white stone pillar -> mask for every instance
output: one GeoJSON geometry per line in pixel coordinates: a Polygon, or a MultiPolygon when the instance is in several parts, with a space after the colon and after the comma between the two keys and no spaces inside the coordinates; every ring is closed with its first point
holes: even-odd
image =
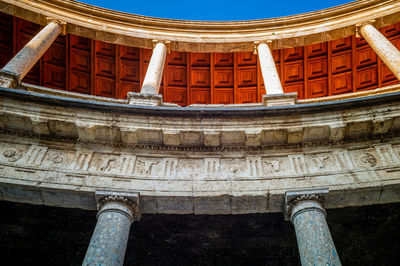
{"type": "Polygon", "coordinates": [[[101,191],[96,191],[96,198],[99,198],[98,205],[97,223],[82,265],[123,265],[125,253],[129,236],[130,226],[137,217],[138,211],[138,202],[139,197],[137,193],[124,193],[101,191]]]}
{"type": "Polygon", "coordinates": [[[165,61],[166,58],[167,48],[166,44],[169,44],[166,42],[158,41],[154,41],[155,45],[153,51],[146,74],[144,80],[141,90],[141,93],[152,94],[159,94],[159,90],[162,78],[165,61]]]}
{"type": "MultiPolygon", "coordinates": [[[[294,224],[296,235],[301,262],[302,265],[341,265],[341,263],[332,239],[326,220],[326,212],[323,207],[324,200],[320,194],[317,194],[322,191],[306,191],[304,192],[286,192],[286,215],[290,217],[290,221],[294,224]]],[[[325,190],[321,193],[327,193],[325,190]]]]}
{"type": "Polygon", "coordinates": [[[359,31],[361,35],[362,35],[372,48],[386,65],[400,81],[400,51],[383,35],[372,25],[369,23],[365,23],[360,26],[359,31]]]}
{"type": "Polygon", "coordinates": [[[35,64],[47,50],[58,36],[60,34],[65,30],[65,23],[55,20],[50,19],[48,25],[45,27],[30,41],[8,62],[6,66],[4,66],[3,70],[14,73],[18,74],[21,79],[28,73],[35,64]]]}
{"type": "Polygon", "coordinates": [[[262,42],[260,43],[256,42],[257,53],[259,58],[260,66],[263,78],[266,91],[267,95],[274,94],[282,94],[284,93],[280,79],[276,67],[271,51],[268,44],[262,42]]]}

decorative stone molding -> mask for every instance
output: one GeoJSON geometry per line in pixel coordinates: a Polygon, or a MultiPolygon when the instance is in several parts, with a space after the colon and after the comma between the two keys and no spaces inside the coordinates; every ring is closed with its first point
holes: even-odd
{"type": "Polygon", "coordinates": [[[133,216],[133,220],[137,221],[141,219],[141,215],[139,207],[139,193],[127,192],[106,191],[104,190],[96,190],[95,196],[97,203],[97,208],[100,214],[101,210],[102,212],[103,206],[107,203],[112,202],[116,203],[114,202],[120,203],[127,207],[131,212],[133,216]]]}
{"type": "Polygon", "coordinates": [[[56,19],[51,17],[47,17],[46,20],[47,20],[47,24],[52,23],[50,22],[54,22],[62,26],[62,30],[60,34],[61,35],[66,35],[67,31],[66,33],[66,27],[67,23],[66,22],[59,19],[56,19]]]}
{"type": "Polygon", "coordinates": [[[290,219],[292,221],[294,216],[300,211],[311,208],[313,209],[317,208],[321,211],[325,212],[323,209],[325,205],[326,201],[323,195],[329,194],[329,189],[324,188],[324,189],[303,190],[301,191],[290,191],[285,193],[285,209],[284,213],[285,217],[285,221],[290,219]],[[304,201],[312,201],[317,202],[320,208],[316,205],[308,206],[299,210],[294,211],[294,209],[299,203],[304,201]]]}

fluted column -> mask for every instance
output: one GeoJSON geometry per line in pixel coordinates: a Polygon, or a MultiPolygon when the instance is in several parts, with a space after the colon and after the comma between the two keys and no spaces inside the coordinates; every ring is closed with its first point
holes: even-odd
{"type": "Polygon", "coordinates": [[[98,205],[97,223],[85,257],[82,265],[123,265],[125,253],[129,236],[130,227],[138,213],[138,194],[134,193],[122,193],[114,192],[100,191],[96,193],[96,198],[99,198],[98,205]]]}
{"type": "Polygon", "coordinates": [[[380,58],[400,81],[400,51],[382,34],[372,25],[369,23],[364,23],[358,28],[359,32],[365,39],[376,53],[377,53],[380,58]]]}
{"type": "Polygon", "coordinates": [[[323,207],[324,200],[320,194],[318,194],[319,191],[308,191],[303,192],[290,192],[286,193],[286,202],[287,214],[289,217],[295,228],[296,235],[301,262],[302,265],[341,265],[341,263],[332,239],[326,220],[326,212],[323,207]]]}
{"type": "Polygon", "coordinates": [[[284,93],[281,83],[271,51],[267,43],[260,42],[262,43],[255,42],[256,50],[259,58],[260,66],[263,78],[266,91],[267,94],[280,94],[284,93]]]}
{"type": "Polygon", "coordinates": [[[152,55],[149,64],[143,83],[141,90],[141,93],[152,94],[159,94],[159,90],[162,78],[165,61],[166,58],[167,48],[166,44],[169,44],[169,42],[158,41],[154,41],[155,45],[154,46],[152,55]]]}
{"type": "Polygon", "coordinates": [[[4,67],[3,70],[18,74],[21,79],[28,73],[35,64],[47,50],[58,36],[60,34],[65,30],[65,23],[55,20],[49,19],[49,23],[22,48],[4,67]]]}

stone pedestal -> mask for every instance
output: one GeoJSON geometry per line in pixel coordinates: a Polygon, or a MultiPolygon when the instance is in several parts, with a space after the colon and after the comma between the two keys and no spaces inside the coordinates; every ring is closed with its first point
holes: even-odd
{"type": "Polygon", "coordinates": [[[20,84],[20,78],[18,74],[0,69],[0,87],[10,88],[14,88],[18,85],[20,84]]]}
{"type": "Polygon", "coordinates": [[[263,95],[263,105],[266,106],[277,106],[288,105],[292,105],[296,104],[297,94],[298,93],[280,93],[282,94],[277,94],[263,95]]]}
{"type": "Polygon", "coordinates": [[[393,73],[400,81],[400,51],[383,35],[372,25],[369,23],[365,23],[360,26],[359,31],[361,34],[369,44],[374,51],[375,51],[385,64],[393,73]]]}
{"type": "Polygon", "coordinates": [[[58,36],[59,34],[63,32],[63,26],[65,29],[65,23],[59,22],[61,21],[50,20],[49,24],[45,27],[30,41],[8,62],[6,66],[4,66],[3,70],[18,74],[21,79],[28,73],[35,64],[47,50],[58,36]]]}
{"type": "Polygon", "coordinates": [[[256,42],[255,44],[257,49],[256,50],[258,54],[260,65],[261,70],[265,86],[266,92],[268,94],[283,94],[284,92],[281,83],[272,54],[268,45],[268,44],[262,42],[260,43],[256,42]]]}
{"type": "Polygon", "coordinates": [[[129,104],[134,105],[156,106],[160,106],[163,105],[163,101],[162,96],[161,94],[152,94],[142,93],[128,92],[128,96],[127,94],[129,104]]]}
{"type": "Polygon", "coordinates": [[[341,263],[335,247],[326,221],[326,213],[323,207],[324,200],[320,194],[328,192],[326,190],[318,191],[290,192],[286,193],[286,216],[289,217],[295,228],[296,235],[301,262],[302,265],[341,265],[341,263]]]}
{"type": "Polygon", "coordinates": [[[82,265],[123,265],[125,253],[129,235],[130,227],[138,213],[138,194],[134,193],[124,193],[100,191],[101,192],[96,192],[96,198],[101,198],[98,202],[98,207],[99,211],[97,215],[97,223],[93,234],[85,257],[82,265]]]}
{"type": "Polygon", "coordinates": [[[167,49],[166,43],[161,41],[155,41],[155,45],[153,51],[145,77],[143,83],[141,90],[141,93],[152,94],[159,94],[159,88],[161,83],[163,72],[166,57],[167,49]]]}

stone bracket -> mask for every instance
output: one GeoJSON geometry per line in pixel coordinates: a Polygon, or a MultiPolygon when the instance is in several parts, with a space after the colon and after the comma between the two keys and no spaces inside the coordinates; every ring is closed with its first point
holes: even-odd
{"type": "MultiPolygon", "coordinates": [[[[326,195],[330,192],[328,188],[316,188],[314,189],[289,191],[285,192],[284,205],[284,217],[286,221],[290,221],[291,209],[291,203],[299,197],[303,196],[312,195],[316,195],[321,196],[326,195]]],[[[305,197],[304,200],[307,200],[307,197],[305,197]]],[[[324,206],[324,202],[322,202],[323,204],[323,208],[324,206]]]]}
{"type": "MultiPolygon", "coordinates": [[[[134,220],[136,221],[140,220],[141,216],[140,208],[139,207],[139,203],[140,193],[138,192],[117,191],[97,190],[96,190],[95,194],[95,198],[99,211],[107,196],[108,197],[115,197],[116,199],[115,201],[119,202],[118,198],[119,199],[123,199],[125,200],[121,203],[124,203],[130,207],[133,213],[134,220]]],[[[113,201],[111,200],[105,200],[108,201],[113,201]]]]}
{"type": "Polygon", "coordinates": [[[14,88],[21,84],[20,74],[15,73],[0,69],[0,87],[10,88],[14,88]]]}
{"type": "Polygon", "coordinates": [[[297,93],[295,92],[291,93],[275,94],[266,95],[263,95],[263,105],[266,106],[277,106],[292,105],[296,105],[297,93]]]}
{"type": "Polygon", "coordinates": [[[159,106],[163,105],[163,101],[162,96],[161,94],[148,94],[144,93],[128,92],[128,101],[130,105],[135,105],[154,106],[159,106]]]}

